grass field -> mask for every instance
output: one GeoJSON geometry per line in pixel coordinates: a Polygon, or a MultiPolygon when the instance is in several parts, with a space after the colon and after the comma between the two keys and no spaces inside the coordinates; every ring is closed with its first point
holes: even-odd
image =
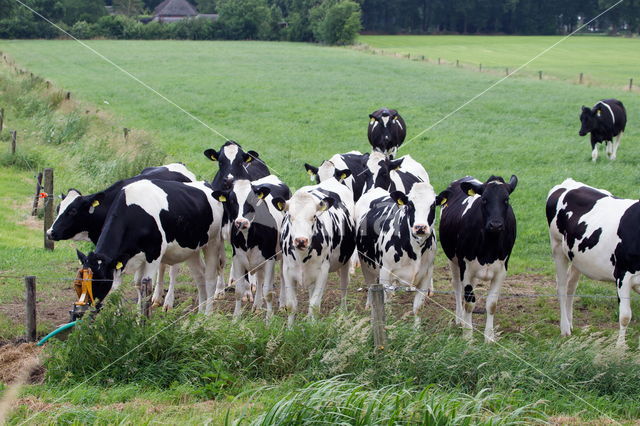
{"type": "MultiPolygon", "coordinates": [[[[400,150],[423,163],[437,192],[461,176],[518,175],[519,184],[511,199],[518,221],[518,236],[511,263],[511,290],[552,293],[552,270],[543,204],[549,188],[570,176],[629,198],[638,198],[640,148],[635,121],[640,104],[637,94],[601,87],[576,86],[557,80],[514,79],[505,81],[419,137],[415,136],[498,80],[496,75],[359,52],[351,49],[284,43],[238,42],[138,42],[92,41],[88,44],[225,136],[259,152],[269,167],[294,189],[308,183],[303,162],[317,163],[337,152],[370,149],[366,137],[367,114],[381,106],[397,108],[408,123],[408,143],[400,150]],[[626,104],[630,120],[615,162],[602,159],[592,165],[588,140],[578,137],[580,105],[615,96],[626,104]]],[[[180,347],[180,338],[166,334],[164,343],[148,349],[157,360],[176,362],[185,378],[171,383],[151,370],[144,385],[117,381],[103,393],[109,375],[69,395],[64,395],[74,376],[80,380],[162,325],[162,320],[136,335],[128,324],[114,323],[125,341],[103,346],[114,350],[94,353],[88,365],[82,365],[82,340],[65,354],[63,345],[56,346],[57,364],[50,364],[51,371],[70,373],[60,391],[55,382],[30,388],[26,395],[34,405],[54,402],[50,421],[72,421],[88,415],[97,422],[118,422],[141,418],[152,406],[167,410],[153,415],[157,421],[198,423],[208,418],[207,412],[214,409],[216,422],[222,421],[227,407],[237,419],[245,409],[249,419],[280,404],[293,404],[286,394],[307,383],[341,374],[377,388],[404,382],[413,391],[432,382],[441,384],[434,397],[448,414],[476,404],[488,415],[477,421],[509,421],[508,412],[529,404],[546,415],[569,415],[592,419],[608,415],[627,420],[640,417],[634,399],[640,394],[627,370],[637,362],[637,319],[632,321],[629,339],[633,352],[611,363],[603,376],[601,353],[607,346],[591,333],[604,331],[605,341],[618,326],[615,300],[584,299],[577,302],[577,322],[595,326],[577,331],[581,339],[567,344],[558,338],[556,299],[528,299],[502,302],[497,321],[505,346],[555,379],[559,386],[525,367],[498,348],[481,347],[471,357],[455,333],[441,327],[449,317],[432,304],[433,322],[417,337],[403,321],[394,326],[396,341],[383,368],[367,352],[368,334],[342,338],[328,331],[341,320],[335,317],[285,333],[278,321],[270,328],[261,328],[259,319],[241,326],[246,341],[233,340],[225,327],[234,327],[225,317],[201,324],[219,334],[197,334],[211,343],[233,351],[219,353],[195,344],[184,351],[158,349],[180,347]],[[306,353],[279,353],[278,358],[259,371],[274,335],[289,349],[303,341],[332,352],[339,360],[332,365],[318,355],[302,366],[306,353]],[[238,370],[223,371],[235,376],[233,392],[226,393],[220,371],[201,364],[230,355],[238,370]],[[431,372],[410,363],[418,353],[435,366],[431,372]],[[364,342],[351,362],[345,355],[348,343],[364,342]],[[483,386],[502,395],[499,403],[481,397],[483,386]],[[460,359],[459,370],[471,372],[460,376],[437,353],[448,359],[460,359]],[[560,390],[570,387],[593,406],[575,403],[575,397],[560,390]],[[264,387],[274,387],[255,398],[245,395],[264,387]],[[476,366],[495,359],[484,371],[476,366]],[[557,358],[547,356],[562,346],[557,358]],[[459,391],[462,399],[448,398],[459,391]],[[70,359],[81,362],[71,369],[70,359]],[[551,400],[538,406],[538,399],[551,400]],[[201,401],[215,399],[209,406],[201,401]]],[[[98,190],[117,178],[159,161],[182,161],[201,178],[211,179],[217,168],[202,155],[203,149],[220,146],[224,140],[73,41],[0,41],[0,48],[20,66],[52,82],[56,88],[72,91],[72,102],[57,100],[50,113],[32,105],[35,91],[10,89],[19,85],[6,67],[0,67],[0,101],[8,105],[6,125],[23,135],[18,147],[22,157],[40,166],[55,166],[58,192],[72,186],[84,191],[98,190]],[[122,135],[122,127],[134,129],[126,142],[122,135]]],[[[53,253],[43,253],[39,222],[27,220],[34,172],[26,165],[0,168],[0,275],[72,276],[76,243],[61,242],[53,253]]],[[[42,289],[42,304],[60,301],[60,309],[68,309],[70,285],[58,282],[42,289]]],[[[1,280],[0,304],[20,302],[21,280],[1,280]]],[[[584,282],[578,292],[614,296],[613,286],[584,282]]],[[[0,331],[6,338],[17,334],[21,327],[0,315],[0,331]]],[[[447,291],[449,284],[441,252],[436,287],[447,291]]],[[[501,61],[512,49],[486,53],[481,62],[501,61]]],[[[397,397],[413,407],[420,406],[423,397],[414,394],[397,397]]],[[[15,416],[16,422],[29,416],[28,402],[15,416]]],[[[326,392],[320,383],[309,395],[326,392]]],[[[47,419],[47,408],[40,408],[42,422],[47,419]]],[[[57,95],[52,88],[47,95],[50,103],[57,95]]],[[[550,62],[565,70],[561,58],[550,62]]],[[[540,414],[527,409],[522,418],[540,414]]],[[[606,39],[586,38],[597,45],[606,39]]],[[[352,389],[354,401],[363,396],[352,389]]],[[[351,303],[361,302],[360,294],[351,303]]]]}
{"type": "MultiPolygon", "coordinates": [[[[512,70],[524,64],[562,39],[562,36],[359,36],[358,41],[372,47],[415,57],[424,56],[435,62],[440,58],[449,63],[459,60],[462,65],[478,69],[480,63],[483,69],[504,73],[505,68],[512,70]]],[[[584,83],[621,88],[628,87],[629,79],[633,78],[637,85],[640,80],[640,39],[615,37],[578,35],[563,41],[522,69],[521,74],[532,76],[542,69],[544,77],[578,82],[580,73],[584,73],[584,83]]]]}

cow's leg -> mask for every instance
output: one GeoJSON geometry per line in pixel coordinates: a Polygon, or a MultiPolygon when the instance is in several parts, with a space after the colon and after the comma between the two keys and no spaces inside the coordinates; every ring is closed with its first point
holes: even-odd
{"type": "Polygon", "coordinates": [[[206,307],[205,314],[210,315],[213,311],[214,296],[218,282],[219,252],[219,245],[213,244],[215,245],[208,245],[203,249],[204,257],[204,270],[206,290],[206,307]]]}
{"type": "Polygon", "coordinates": [[[553,247],[552,248],[556,271],[557,291],[560,307],[560,322],[561,336],[567,336],[571,335],[571,324],[569,320],[567,309],[567,284],[568,278],[569,260],[564,254],[561,247],[561,243],[552,243],[553,247]]]}
{"type": "Polygon", "coordinates": [[[282,309],[286,307],[286,288],[285,283],[283,265],[281,261],[280,285],[280,290],[278,300],[278,310],[282,309]]]}
{"type": "Polygon", "coordinates": [[[309,309],[308,316],[313,320],[320,312],[321,303],[325,290],[328,278],[329,270],[330,267],[329,262],[324,262],[321,266],[315,278],[315,284],[313,288],[313,293],[310,298],[309,303],[309,309]]]}
{"type": "Polygon", "coordinates": [[[253,277],[253,282],[252,286],[255,285],[256,289],[255,296],[253,304],[253,310],[256,311],[263,309],[264,301],[264,292],[263,294],[264,286],[264,280],[265,272],[263,263],[258,269],[254,270],[253,277]]]}
{"type": "Polygon", "coordinates": [[[226,288],[226,284],[224,280],[224,269],[226,265],[226,254],[224,245],[224,241],[221,237],[218,242],[218,252],[219,256],[218,271],[218,281],[216,285],[216,294],[220,288],[223,290],[226,288]]]}
{"type": "Polygon", "coordinates": [[[153,309],[162,305],[163,297],[164,277],[167,264],[161,264],[158,271],[158,274],[154,289],[153,295],[151,300],[153,309]]]}
{"type": "Polygon", "coordinates": [[[569,268],[567,281],[566,300],[566,305],[567,319],[569,323],[570,330],[573,330],[573,309],[574,295],[575,295],[581,272],[572,264],[569,268]]]}
{"type": "Polygon", "coordinates": [[[177,264],[169,267],[170,275],[170,280],[168,290],[164,300],[163,310],[167,311],[173,308],[175,300],[175,287],[177,282],[177,278],[179,274],[179,265],[177,264]]]}
{"type": "Polygon", "coordinates": [[[238,259],[234,258],[232,262],[233,275],[235,280],[235,307],[233,315],[234,320],[238,320],[242,313],[242,303],[248,301],[245,293],[249,286],[248,279],[248,275],[247,271],[238,259]]]}
{"type": "Polygon", "coordinates": [[[413,305],[414,323],[414,327],[418,328],[420,324],[420,318],[419,313],[420,309],[423,305],[426,296],[431,295],[432,291],[433,283],[432,279],[433,273],[433,262],[428,266],[426,274],[418,284],[416,293],[414,297],[413,305]]]}
{"type": "Polygon", "coordinates": [[[630,274],[627,273],[623,279],[616,282],[618,288],[619,308],[619,319],[620,327],[619,334],[616,346],[619,347],[626,347],[626,331],[632,317],[631,304],[631,296],[630,292],[631,288],[631,279],[630,274]]]}
{"type": "Polygon", "coordinates": [[[592,161],[595,163],[598,157],[598,147],[596,143],[593,142],[591,143],[592,147],[592,161]]]}
{"type": "Polygon", "coordinates": [[[355,272],[356,268],[360,266],[359,258],[357,249],[356,251],[355,249],[354,251],[349,262],[349,274],[351,275],[355,274],[355,272]]]}
{"type": "MultiPolygon", "coordinates": [[[[205,311],[207,299],[207,294],[205,272],[205,265],[199,253],[195,253],[185,260],[186,263],[190,271],[198,293],[198,313],[204,313],[205,311]]],[[[169,292],[165,301],[166,302],[169,298],[169,292]]]]}
{"type": "Polygon", "coordinates": [[[455,325],[461,325],[463,320],[463,298],[462,285],[460,277],[460,270],[457,258],[454,257],[449,263],[452,275],[452,286],[454,291],[455,303],[455,325]]]}
{"type": "Polygon", "coordinates": [[[350,263],[346,263],[339,271],[341,295],[341,299],[340,308],[346,311],[347,307],[347,293],[349,281],[350,269],[350,263]]]}
{"type": "Polygon", "coordinates": [[[266,321],[268,322],[271,318],[273,314],[273,301],[275,297],[274,288],[273,286],[276,260],[272,258],[267,260],[263,268],[264,273],[263,284],[263,289],[264,297],[266,304],[266,321]]]}
{"type": "Polygon", "coordinates": [[[283,269],[283,287],[285,290],[286,299],[285,304],[285,308],[288,314],[287,324],[288,328],[292,328],[297,310],[297,300],[296,287],[297,275],[295,270],[285,265],[283,269]]]}
{"type": "MultiPolygon", "coordinates": [[[[365,289],[368,290],[369,286],[376,283],[379,277],[377,271],[372,267],[365,263],[362,263],[362,270],[364,278],[365,289]]],[[[367,290],[367,301],[366,299],[365,309],[369,309],[371,305],[371,297],[369,292],[367,290]]]]}
{"type": "Polygon", "coordinates": [[[476,299],[473,286],[472,284],[472,280],[469,279],[466,283],[463,279],[462,285],[464,290],[464,308],[462,324],[463,332],[463,337],[471,341],[473,332],[472,313],[475,307],[476,299]]]}
{"type": "Polygon", "coordinates": [[[611,159],[612,151],[613,153],[613,142],[607,141],[605,141],[606,151],[607,158],[611,159]]]}
{"type": "Polygon", "coordinates": [[[487,317],[484,335],[486,344],[495,342],[494,323],[494,318],[497,306],[497,304],[502,284],[506,276],[507,271],[504,268],[498,272],[497,272],[491,281],[488,295],[486,301],[486,311],[487,317]]]}
{"type": "Polygon", "coordinates": [[[617,150],[619,146],[620,142],[623,132],[621,132],[616,136],[614,137],[612,150],[612,154],[610,158],[611,160],[615,160],[617,156],[617,150]]]}

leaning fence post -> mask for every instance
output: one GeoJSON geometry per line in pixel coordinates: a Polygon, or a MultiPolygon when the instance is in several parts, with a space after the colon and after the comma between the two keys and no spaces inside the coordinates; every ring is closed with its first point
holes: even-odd
{"type": "Polygon", "coordinates": [[[151,299],[152,287],[150,278],[145,278],[141,280],[140,289],[141,301],[140,307],[142,316],[145,318],[150,318],[151,299]]]}
{"type": "Polygon", "coordinates": [[[54,177],[53,168],[44,168],[44,191],[46,194],[44,200],[44,245],[45,249],[52,250],[54,249],[54,242],[48,239],[46,233],[53,223],[54,215],[54,177]]]}
{"type": "Polygon", "coordinates": [[[372,284],[369,288],[369,295],[371,302],[371,322],[374,345],[375,350],[383,350],[387,343],[385,325],[384,294],[384,287],[380,284],[372,284]]]}
{"type": "Polygon", "coordinates": [[[12,131],[11,132],[11,154],[14,155],[15,155],[16,151],[17,139],[17,132],[18,131],[14,130],[12,131]]]}
{"type": "Polygon", "coordinates": [[[35,341],[37,336],[36,331],[36,276],[25,276],[25,297],[26,317],[25,321],[26,331],[26,341],[35,341]]]}
{"type": "Polygon", "coordinates": [[[36,179],[36,189],[32,208],[31,215],[31,216],[35,216],[37,215],[38,203],[40,197],[40,193],[42,188],[42,183],[43,173],[39,172],[36,179]]]}

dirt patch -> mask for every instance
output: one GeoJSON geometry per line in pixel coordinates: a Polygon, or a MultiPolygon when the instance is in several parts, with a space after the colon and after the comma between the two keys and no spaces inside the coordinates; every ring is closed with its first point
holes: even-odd
{"type": "MultiPolygon", "coordinates": [[[[20,374],[24,368],[31,367],[32,359],[40,355],[42,348],[36,346],[35,343],[21,343],[17,344],[6,344],[0,348],[0,382],[8,384],[12,383],[20,374]]],[[[42,368],[37,368],[29,375],[28,383],[37,383],[41,382],[43,374],[42,368]]]]}

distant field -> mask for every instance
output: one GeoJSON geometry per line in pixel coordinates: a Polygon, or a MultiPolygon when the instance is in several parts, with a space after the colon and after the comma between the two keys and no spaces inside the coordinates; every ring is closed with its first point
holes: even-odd
{"type": "MultiPolygon", "coordinates": [[[[358,41],[372,47],[414,56],[422,55],[434,61],[439,57],[450,63],[459,60],[461,64],[478,68],[480,63],[484,69],[491,69],[501,72],[507,67],[512,70],[528,61],[563,38],[562,36],[360,36],[358,41]]],[[[633,78],[636,85],[640,83],[640,39],[602,36],[572,36],[538,58],[521,71],[525,74],[532,75],[542,70],[544,76],[577,82],[580,72],[584,73],[584,82],[621,88],[628,86],[629,79],[633,78]]]]}

